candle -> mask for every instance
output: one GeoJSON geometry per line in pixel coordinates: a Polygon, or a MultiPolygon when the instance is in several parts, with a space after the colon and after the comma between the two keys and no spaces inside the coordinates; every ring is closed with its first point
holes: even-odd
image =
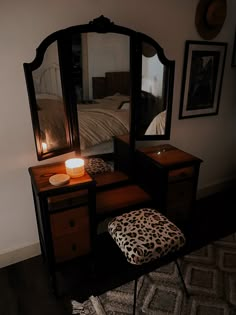
{"type": "Polygon", "coordinates": [[[42,143],[43,154],[45,152],[47,152],[47,143],[43,142],[42,143]]]}
{"type": "Polygon", "coordinates": [[[66,173],[72,178],[80,177],[84,175],[84,160],[80,158],[71,158],[73,159],[66,160],[65,164],[66,168],[66,173]]]}

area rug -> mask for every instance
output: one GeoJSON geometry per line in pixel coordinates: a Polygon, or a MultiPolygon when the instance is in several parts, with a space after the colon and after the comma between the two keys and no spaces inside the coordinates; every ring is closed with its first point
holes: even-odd
{"type": "MultiPolygon", "coordinates": [[[[191,297],[186,297],[175,263],[171,263],[156,270],[140,278],[138,284],[138,291],[136,311],[137,315],[145,314],[154,315],[236,315],[236,233],[235,233],[195,251],[179,260],[185,283],[191,297]]],[[[97,297],[91,296],[90,299],[82,303],[72,300],[73,314],[90,315],[125,315],[132,314],[134,284],[131,282],[97,297]]]]}

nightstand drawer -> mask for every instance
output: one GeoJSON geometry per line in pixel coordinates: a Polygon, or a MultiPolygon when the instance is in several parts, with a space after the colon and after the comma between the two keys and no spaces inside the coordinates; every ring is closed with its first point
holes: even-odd
{"type": "Polygon", "coordinates": [[[53,239],[54,249],[55,258],[56,262],[62,262],[80,256],[88,254],[90,251],[90,237],[88,229],[87,229],[86,233],[83,234],[83,237],[79,232],[64,236],[60,238],[57,238],[53,239]]]}
{"type": "Polygon", "coordinates": [[[187,167],[173,170],[169,172],[168,181],[169,183],[182,180],[187,180],[185,179],[192,178],[194,175],[194,168],[192,165],[191,167],[187,167]]]}
{"type": "Polygon", "coordinates": [[[82,232],[83,230],[86,234],[89,229],[89,221],[88,210],[87,206],[77,208],[57,213],[51,214],[50,217],[51,223],[52,237],[55,238],[65,235],[77,232],[84,238],[85,237],[82,232]]]}
{"type": "Polygon", "coordinates": [[[177,208],[181,207],[186,208],[190,208],[193,198],[194,186],[193,181],[180,181],[182,182],[170,183],[168,187],[167,202],[167,207],[168,209],[173,208],[177,208]]]}

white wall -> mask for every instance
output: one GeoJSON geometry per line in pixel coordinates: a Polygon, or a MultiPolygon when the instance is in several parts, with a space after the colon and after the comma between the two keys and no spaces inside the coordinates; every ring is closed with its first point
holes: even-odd
{"type": "MultiPolygon", "coordinates": [[[[217,116],[178,120],[178,116],[185,40],[201,40],[194,26],[195,11],[198,0],[131,0],[127,1],[107,0],[27,0],[17,1],[9,0],[0,2],[0,95],[1,99],[0,110],[0,144],[1,148],[0,187],[0,266],[5,254],[13,251],[12,262],[31,256],[27,249],[38,242],[38,238],[28,167],[45,162],[38,162],[36,156],[27,94],[23,70],[23,62],[31,62],[35,55],[35,49],[45,37],[56,30],[78,24],[82,24],[102,14],[108,17],[116,23],[147,34],[155,39],[164,47],[168,58],[176,60],[175,81],[172,120],[171,143],[205,160],[200,169],[199,190],[221,183],[235,177],[236,171],[235,146],[236,142],[236,69],[230,66],[235,25],[234,16],[236,9],[236,0],[228,0],[228,14],[223,29],[214,40],[229,42],[219,113],[217,116]],[[26,248],[21,257],[18,250],[24,247],[26,248]]],[[[32,255],[38,252],[35,246],[35,252],[31,252],[32,255]]],[[[67,156],[59,158],[65,160],[67,156]]]]}
{"type": "Polygon", "coordinates": [[[130,71],[130,60],[129,55],[130,49],[129,44],[129,37],[125,35],[111,33],[101,34],[90,33],[87,37],[87,53],[89,62],[88,65],[89,87],[90,97],[92,100],[93,96],[93,92],[92,77],[105,77],[105,72],[120,71],[130,71]],[[116,54],[113,54],[115,50],[116,54]]]}

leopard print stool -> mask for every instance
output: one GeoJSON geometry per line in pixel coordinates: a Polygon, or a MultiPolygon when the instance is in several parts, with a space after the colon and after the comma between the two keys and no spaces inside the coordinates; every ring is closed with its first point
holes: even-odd
{"type": "Polygon", "coordinates": [[[112,167],[102,159],[100,158],[88,158],[85,162],[85,168],[87,172],[91,175],[101,174],[106,172],[110,172],[112,171],[112,167]]]}
{"type": "Polygon", "coordinates": [[[143,209],[132,211],[116,217],[108,223],[108,231],[126,257],[128,262],[132,264],[139,265],[146,263],[164,256],[169,253],[177,251],[185,244],[185,238],[180,229],[155,209],[143,208],[143,209]]]}
{"type": "MultiPolygon", "coordinates": [[[[185,243],[185,238],[180,229],[163,215],[154,209],[144,208],[143,209],[135,210],[116,217],[108,223],[108,230],[111,236],[114,240],[125,256],[128,262],[135,265],[141,265],[160,258],[170,253],[177,252],[185,243]]],[[[187,297],[189,296],[179,265],[176,258],[175,262],[187,297]]],[[[136,313],[136,305],[137,285],[138,279],[135,279],[134,288],[133,315],[136,313]]]]}

